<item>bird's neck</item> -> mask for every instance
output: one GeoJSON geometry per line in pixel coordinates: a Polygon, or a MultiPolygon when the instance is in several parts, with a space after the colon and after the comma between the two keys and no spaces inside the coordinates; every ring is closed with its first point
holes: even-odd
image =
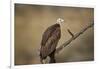
{"type": "Polygon", "coordinates": [[[61,23],[59,22],[55,23],[61,26],[61,23]]]}
{"type": "Polygon", "coordinates": [[[58,27],[60,27],[60,24],[56,23],[55,25],[58,27]]]}

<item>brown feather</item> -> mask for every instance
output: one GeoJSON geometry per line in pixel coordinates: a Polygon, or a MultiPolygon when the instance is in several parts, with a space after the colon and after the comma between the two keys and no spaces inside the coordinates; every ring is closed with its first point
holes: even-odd
{"type": "Polygon", "coordinates": [[[41,47],[40,54],[41,58],[45,58],[56,49],[57,44],[61,36],[61,34],[60,25],[56,24],[54,25],[49,27],[44,33],[42,38],[41,47]]]}

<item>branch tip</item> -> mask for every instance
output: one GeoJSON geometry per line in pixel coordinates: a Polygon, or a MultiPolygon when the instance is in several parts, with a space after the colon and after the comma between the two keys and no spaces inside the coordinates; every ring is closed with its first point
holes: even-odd
{"type": "Polygon", "coordinates": [[[87,30],[92,27],[93,27],[94,23],[92,23],[86,27],[79,32],[74,35],[68,28],[67,30],[72,37],[73,38],[71,38],[67,41],[65,42],[61,45],[59,45],[61,46],[56,49],[56,53],[59,53],[62,49],[68,45],[74,40],[82,34],[87,30]]]}
{"type": "Polygon", "coordinates": [[[74,37],[74,35],[68,28],[67,30],[72,37],[74,37]]]}

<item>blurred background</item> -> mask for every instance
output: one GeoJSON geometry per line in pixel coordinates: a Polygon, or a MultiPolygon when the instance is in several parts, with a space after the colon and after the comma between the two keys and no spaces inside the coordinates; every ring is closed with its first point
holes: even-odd
{"type": "MultiPolygon", "coordinates": [[[[14,46],[15,53],[14,58],[15,56],[15,65],[19,65],[34,64],[40,64],[39,51],[41,44],[42,35],[47,28],[52,25],[56,23],[57,18],[63,18],[65,22],[61,25],[61,38],[59,42],[57,47],[58,47],[66,41],[71,38],[70,34],[67,31],[67,29],[70,29],[74,34],[78,32],[82,29],[89,25],[89,24],[93,22],[94,18],[94,9],[92,8],[87,8],[73,7],[69,7],[51,6],[36,5],[20,4],[15,4],[15,37],[15,48],[14,46]]],[[[66,47],[58,54],[56,54],[56,61],[57,63],[68,62],[85,61],[90,61],[94,60],[94,29],[93,27],[89,29],[81,35],[66,47]]]]}

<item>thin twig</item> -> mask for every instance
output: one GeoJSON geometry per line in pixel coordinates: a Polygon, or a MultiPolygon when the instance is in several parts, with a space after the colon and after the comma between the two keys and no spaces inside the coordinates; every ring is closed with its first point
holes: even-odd
{"type": "Polygon", "coordinates": [[[95,23],[91,23],[90,25],[83,29],[79,32],[74,35],[73,35],[69,29],[68,31],[72,36],[70,39],[61,45],[56,49],[56,53],[59,53],[63,48],[64,50],[64,46],[65,47],[68,45],[74,40],[82,34],[87,30],[93,26],[94,24],[95,23]]]}
{"type": "Polygon", "coordinates": [[[68,28],[67,30],[72,37],[74,37],[74,35],[68,28]]]}

